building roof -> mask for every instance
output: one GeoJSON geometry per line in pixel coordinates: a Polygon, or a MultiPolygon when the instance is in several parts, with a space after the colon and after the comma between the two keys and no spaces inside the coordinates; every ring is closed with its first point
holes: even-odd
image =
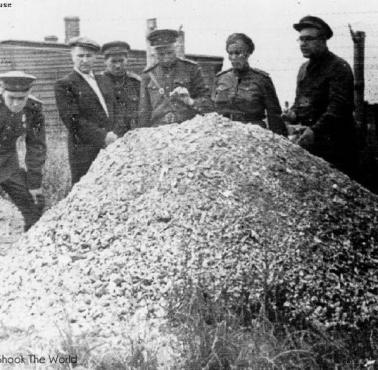
{"type": "MultiPolygon", "coordinates": [[[[4,40],[0,41],[0,45],[6,45],[24,47],[46,48],[61,49],[69,49],[68,45],[64,43],[58,43],[42,41],[17,40],[16,40],[4,40]]],[[[199,60],[221,62],[223,61],[223,56],[217,56],[198,54],[186,54],[186,58],[194,60],[194,61],[199,60]]],[[[145,55],[146,51],[139,49],[132,49],[132,52],[135,54],[145,55]]]]}

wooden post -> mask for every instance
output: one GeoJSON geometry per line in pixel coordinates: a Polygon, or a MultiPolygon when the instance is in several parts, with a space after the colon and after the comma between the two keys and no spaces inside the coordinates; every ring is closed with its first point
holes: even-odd
{"type": "Polygon", "coordinates": [[[157,29],[157,22],[156,18],[150,18],[152,19],[147,19],[146,39],[146,64],[148,68],[156,63],[156,59],[153,52],[153,48],[152,48],[148,39],[147,38],[150,33],[154,30],[157,29]]]}
{"type": "Polygon", "coordinates": [[[355,79],[354,84],[355,98],[354,96],[355,104],[355,118],[359,127],[364,131],[366,130],[366,121],[364,118],[364,90],[365,86],[364,79],[364,70],[365,48],[365,40],[366,34],[362,31],[358,31],[354,32],[349,24],[350,31],[354,45],[354,77],[355,79]]]}

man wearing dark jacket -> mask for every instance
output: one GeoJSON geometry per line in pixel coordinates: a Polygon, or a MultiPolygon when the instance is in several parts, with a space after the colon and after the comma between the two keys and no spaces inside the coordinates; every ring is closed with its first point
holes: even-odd
{"type": "Polygon", "coordinates": [[[123,136],[129,129],[137,127],[138,117],[138,109],[140,90],[140,84],[141,78],[132,72],[127,70],[127,65],[130,48],[129,44],[123,41],[114,41],[106,43],[102,46],[102,50],[105,60],[106,69],[103,74],[105,79],[109,84],[114,93],[115,102],[114,103],[114,122],[113,131],[119,136],[123,136]]]}
{"type": "Polygon", "coordinates": [[[117,135],[111,131],[113,116],[113,91],[107,90],[100,76],[95,76],[92,70],[100,46],[95,42],[85,37],[76,37],[70,40],[71,54],[74,66],[74,70],[69,74],[55,83],[55,91],[56,101],[60,117],[68,131],[68,146],[72,183],[78,182],[87,171],[101,149],[105,147],[117,139],[117,135]]]}
{"type": "Polygon", "coordinates": [[[302,125],[304,132],[295,140],[298,144],[307,149],[312,153],[323,158],[345,173],[353,175],[356,169],[356,163],[355,124],[353,116],[354,104],[354,81],[352,71],[348,63],[328,50],[327,45],[327,40],[332,37],[333,33],[329,25],[320,18],[312,16],[306,16],[293,26],[299,33],[299,40],[300,49],[304,57],[310,59],[300,67],[297,79],[296,98],[293,106],[283,117],[292,123],[302,125]]]}
{"type": "Polygon", "coordinates": [[[22,214],[24,219],[24,230],[27,231],[40,217],[43,211],[42,176],[42,170],[46,157],[45,125],[41,102],[30,95],[30,90],[35,77],[19,71],[13,71],[0,75],[3,91],[0,97],[0,186],[10,197],[22,214]],[[19,137],[25,135],[25,142],[26,150],[25,159],[26,171],[19,166],[18,156],[16,143],[19,137]]]}

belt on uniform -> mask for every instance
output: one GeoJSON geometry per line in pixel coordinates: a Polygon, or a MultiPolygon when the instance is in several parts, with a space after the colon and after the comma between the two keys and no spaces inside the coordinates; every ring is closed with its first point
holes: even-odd
{"type": "Polygon", "coordinates": [[[246,113],[241,112],[237,112],[235,113],[222,113],[223,116],[232,120],[236,121],[240,121],[246,123],[258,124],[259,125],[265,128],[266,128],[266,124],[265,123],[261,118],[257,118],[256,116],[250,115],[246,113]]]}
{"type": "Polygon", "coordinates": [[[296,123],[297,124],[299,124],[305,126],[311,127],[314,123],[315,122],[311,119],[298,119],[296,123]]]}

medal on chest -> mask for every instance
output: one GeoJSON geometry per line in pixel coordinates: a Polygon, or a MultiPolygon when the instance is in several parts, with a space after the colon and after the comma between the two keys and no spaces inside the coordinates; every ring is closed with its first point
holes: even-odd
{"type": "Polygon", "coordinates": [[[25,113],[23,113],[21,118],[22,126],[25,130],[26,127],[26,117],[25,113]]]}

